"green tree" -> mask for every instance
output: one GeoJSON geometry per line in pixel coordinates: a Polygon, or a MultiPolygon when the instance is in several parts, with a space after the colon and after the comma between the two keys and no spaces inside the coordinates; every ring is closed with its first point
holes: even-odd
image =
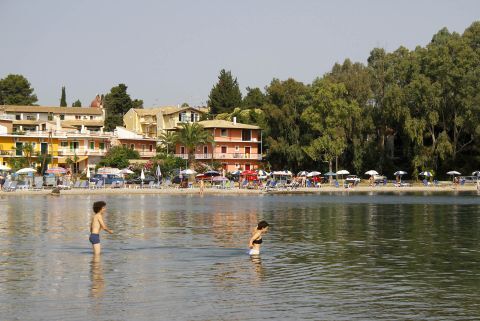
{"type": "Polygon", "coordinates": [[[176,142],[182,145],[186,148],[188,156],[188,160],[189,166],[193,168],[195,160],[194,156],[195,152],[195,148],[199,145],[204,145],[213,142],[213,138],[211,133],[209,131],[205,130],[203,126],[198,123],[182,123],[180,130],[176,134],[176,142]]]}
{"type": "Polygon", "coordinates": [[[60,107],[67,107],[66,95],[65,86],[62,86],[61,96],[60,103],[60,107]]]}
{"type": "Polygon", "coordinates": [[[72,104],[72,107],[82,107],[81,101],[78,99],[72,104]]]}
{"type": "Polygon", "coordinates": [[[139,152],[132,149],[126,147],[120,146],[115,146],[110,148],[103,159],[98,163],[99,167],[107,166],[108,167],[121,168],[125,168],[129,166],[129,159],[140,159],[139,152]]]}
{"type": "Polygon", "coordinates": [[[143,109],[143,100],[139,99],[135,99],[132,101],[132,105],[133,107],[131,108],[139,109],[143,109]]]}
{"type": "Polygon", "coordinates": [[[37,101],[37,96],[33,93],[34,91],[27,79],[23,75],[10,74],[5,78],[0,80],[0,105],[34,105],[37,101]]]}
{"type": "Polygon", "coordinates": [[[66,158],[65,163],[69,166],[70,170],[71,173],[76,174],[76,169],[75,172],[73,167],[76,167],[76,165],[78,162],[79,158],[76,153],[74,155],[70,157],[70,156],[66,158]]]}
{"type": "Polygon", "coordinates": [[[325,78],[315,80],[311,87],[309,97],[309,106],[302,112],[302,119],[311,129],[315,137],[308,145],[303,148],[306,153],[315,161],[321,160],[329,163],[329,170],[332,171],[332,161],[343,153],[347,146],[348,138],[348,132],[352,131],[354,124],[359,117],[361,111],[356,101],[349,101],[347,98],[347,91],[345,85],[332,82],[325,78]]]}
{"type": "Polygon", "coordinates": [[[161,144],[161,146],[159,146],[161,152],[164,149],[167,155],[173,152],[174,152],[174,148],[177,140],[177,136],[176,133],[170,131],[166,131],[168,132],[163,133],[159,136],[159,140],[161,144]]]}
{"type": "Polygon", "coordinates": [[[127,92],[127,86],[124,84],[120,84],[117,86],[112,88],[110,92],[105,96],[104,101],[104,107],[106,111],[105,126],[106,131],[113,131],[116,126],[123,126],[123,115],[134,106],[133,102],[131,98],[127,92]]]}
{"type": "Polygon", "coordinates": [[[254,88],[246,87],[247,93],[243,100],[242,104],[243,108],[248,109],[253,109],[262,107],[265,103],[266,101],[266,97],[264,93],[258,87],[254,88]]]}
{"type": "Polygon", "coordinates": [[[304,123],[300,116],[307,105],[306,96],[308,92],[308,86],[293,79],[282,81],[274,79],[266,89],[266,96],[267,102],[262,108],[266,119],[265,136],[265,149],[268,150],[267,161],[271,163],[274,169],[284,169],[288,168],[296,171],[309,163],[302,147],[306,141],[311,139],[304,123]]]}
{"type": "Polygon", "coordinates": [[[32,143],[24,143],[22,146],[21,150],[24,156],[27,161],[29,167],[30,167],[32,163],[32,159],[34,155],[34,147],[32,143]]]}
{"type": "Polygon", "coordinates": [[[158,154],[150,160],[155,165],[152,169],[154,172],[156,169],[156,164],[160,165],[163,178],[164,177],[171,177],[178,173],[178,169],[179,169],[185,166],[185,160],[179,157],[175,157],[174,155],[168,154],[158,154]]]}
{"type": "Polygon", "coordinates": [[[207,104],[210,108],[210,113],[214,115],[231,112],[235,107],[240,107],[242,103],[242,97],[237,80],[237,79],[233,77],[230,71],[225,71],[225,69],[222,69],[218,78],[218,81],[216,85],[214,85],[210,92],[209,99],[207,104]]]}

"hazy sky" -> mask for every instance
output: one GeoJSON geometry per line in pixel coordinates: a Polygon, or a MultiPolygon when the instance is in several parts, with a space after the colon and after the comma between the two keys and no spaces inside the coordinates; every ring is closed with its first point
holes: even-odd
{"type": "Polygon", "coordinates": [[[125,83],[132,98],[143,99],[146,107],[187,102],[193,105],[204,104],[222,68],[229,70],[237,77],[243,93],[247,86],[264,88],[273,78],[286,79],[290,77],[308,83],[330,70],[333,64],[347,58],[364,63],[373,47],[382,47],[391,52],[402,45],[411,49],[429,42],[433,34],[443,27],[462,33],[473,21],[480,20],[480,1],[439,1],[390,1],[386,0],[370,1],[284,1],[238,0],[204,1],[200,0],[182,1],[100,1],[0,0],[0,79],[11,73],[25,75],[34,88],[41,105],[59,105],[62,84],[66,87],[68,105],[78,98],[87,106],[97,93],[106,93],[119,83],[125,83]]]}

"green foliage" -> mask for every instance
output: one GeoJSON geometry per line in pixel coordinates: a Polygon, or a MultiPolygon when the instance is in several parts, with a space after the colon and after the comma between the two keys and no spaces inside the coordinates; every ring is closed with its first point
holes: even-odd
{"type": "Polygon", "coordinates": [[[121,146],[115,146],[110,148],[103,159],[99,162],[98,167],[108,167],[121,168],[119,169],[125,168],[129,166],[129,159],[140,159],[140,156],[138,152],[129,148],[121,146]]]}
{"type": "Polygon", "coordinates": [[[60,103],[60,107],[67,107],[66,94],[65,88],[66,87],[62,86],[61,96],[60,103]]]}
{"type": "Polygon", "coordinates": [[[247,94],[244,98],[242,102],[242,104],[243,108],[248,109],[254,109],[262,107],[265,103],[266,101],[266,97],[265,95],[258,87],[254,88],[247,87],[246,90],[247,90],[247,94]]]}
{"type": "Polygon", "coordinates": [[[222,69],[218,78],[218,83],[214,85],[210,93],[208,103],[207,103],[210,108],[210,114],[216,115],[222,113],[228,113],[232,111],[235,107],[240,107],[242,104],[242,97],[237,80],[237,79],[233,77],[230,71],[226,71],[222,69]]]}
{"type": "Polygon", "coordinates": [[[105,128],[108,131],[113,131],[116,126],[123,126],[123,115],[127,112],[132,108],[142,108],[143,104],[143,100],[132,100],[127,92],[127,86],[124,84],[120,84],[117,86],[112,88],[110,92],[105,96],[104,101],[104,107],[106,111],[105,128]]]}
{"type": "Polygon", "coordinates": [[[171,177],[175,175],[177,170],[181,168],[185,168],[185,160],[181,158],[174,156],[170,154],[165,154],[161,153],[151,159],[153,164],[152,171],[152,175],[154,175],[156,170],[156,164],[160,165],[161,171],[163,177],[171,177]]]}
{"type": "Polygon", "coordinates": [[[173,153],[175,148],[175,145],[177,141],[177,137],[176,133],[169,131],[164,133],[163,133],[159,136],[159,140],[161,144],[161,145],[157,147],[157,151],[161,152],[165,152],[167,154],[173,153]]]}
{"type": "Polygon", "coordinates": [[[77,99],[72,105],[72,107],[82,107],[81,101],[77,99]]]}
{"type": "Polygon", "coordinates": [[[0,79],[0,105],[34,105],[37,101],[37,96],[33,93],[34,91],[27,79],[21,75],[9,74],[6,78],[0,79]]]}

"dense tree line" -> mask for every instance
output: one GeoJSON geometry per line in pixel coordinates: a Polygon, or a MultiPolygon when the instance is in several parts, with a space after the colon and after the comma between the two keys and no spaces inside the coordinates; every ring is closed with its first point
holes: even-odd
{"type": "MultiPolygon", "coordinates": [[[[480,40],[480,22],[475,22],[461,34],[443,29],[433,36],[431,42],[424,47],[419,46],[413,50],[401,47],[391,53],[377,47],[371,51],[367,64],[355,63],[347,59],[341,64],[335,64],[330,71],[310,84],[305,84],[292,79],[283,80],[274,79],[263,91],[258,88],[248,88],[246,96],[239,103],[210,99],[209,103],[217,103],[212,110],[222,112],[216,114],[216,118],[229,119],[235,117],[242,122],[261,125],[264,130],[264,141],[267,152],[267,160],[273,169],[318,169],[325,171],[331,168],[344,168],[360,174],[369,169],[374,169],[390,175],[397,169],[406,170],[414,176],[421,170],[432,170],[441,177],[449,170],[456,169],[466,174],[480,166],[480,40]]],[[[235,86],[229,90],[219,88],[220,82],[212,89],[211,96],[220,92],[232,92],[238,84],[235,78],[235,86]]],[[[229,72],[223,73],[234,79],[229,72]]]]}

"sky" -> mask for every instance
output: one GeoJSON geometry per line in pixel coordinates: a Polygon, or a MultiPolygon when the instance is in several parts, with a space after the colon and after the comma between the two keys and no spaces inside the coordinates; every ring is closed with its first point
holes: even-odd
{"type": "Polygon", "coordinates": [[[473,22],[480,19],[480,1],[476,0],[434,0],[398,1],[376,0],[367,1],[247,0],[190,0],[164,1],[80,0],[74,1],[54,0],[0,0],[0,79],[10,74],[22,74],[29,80],[37,95],[40,105],[59,106],[62,85],[66,87],[68,105],[79,98],[85,107],[99,93],[108,93],[112,87],[124,82],[132,99],[143,99],[145,107],[183,104],[204,105],[221,69],[230,70],[237,79],[243,94],[246,87],[266,87],[275,77],[282,80],[291,78],[308,83],[328,72],[336,62],[343,62],[346,58],[365,63],[371,50],[379,46],[390,52],[402,45],[410,49],[428,44],[434,34],[443,27],[461,33],[473,22]]]}

